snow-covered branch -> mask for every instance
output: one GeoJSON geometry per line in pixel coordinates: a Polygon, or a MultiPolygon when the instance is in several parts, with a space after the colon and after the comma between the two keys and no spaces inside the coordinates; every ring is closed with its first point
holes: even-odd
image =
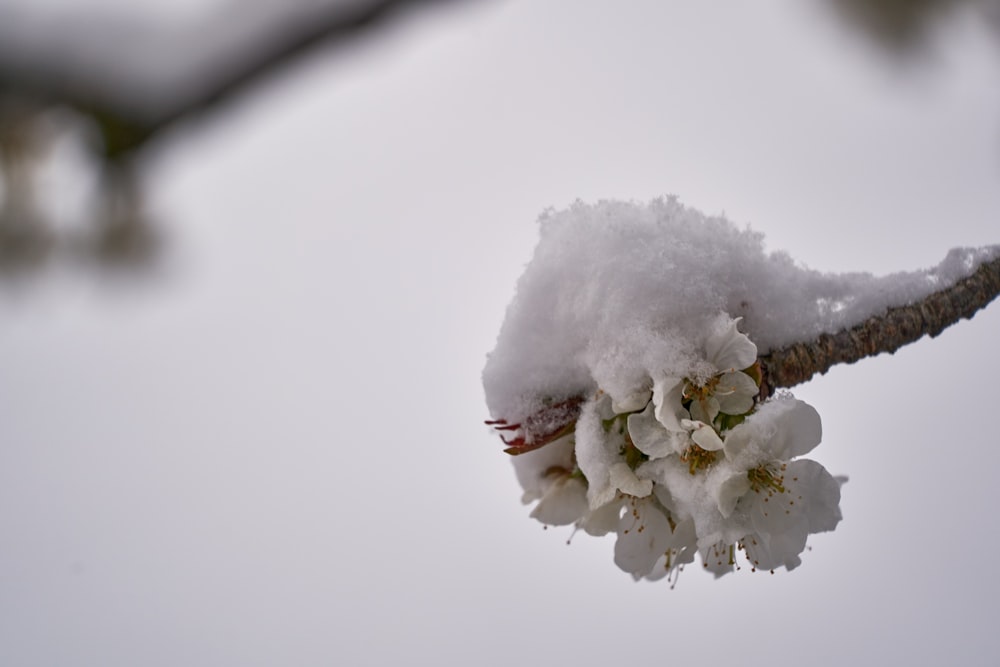
{"type": "Polygon", "coordinates": [[[541,219],[541,238],[533,259],[518,284],[518,290],[483,375],[487,399],[493,418],[538,424],[540,431],[555,432],[560,425],[542,417],[550,407],[603,390],[616,397],[651,382],[650,377],[691,364],[691,341],[700,338],[705,319],[721,312],[741,319],[740,327],[756,344],[765,367],[764,384],[770,388],[791,387],[834,365],[893,350],[972,315],[1000,293],[1000,246],[952,249],[936,267],[878,277],[865,273],[831,274],[803,267],[784,252],[765,252],[763,234],[739,228],[724,218],[707,216],[669,197],[644,204],[608,201],[592,205],[577,203],[565,211],[548,211],[541,219]]]}
{"type": "Polygon", "coordinates": [[[792,387],[808,380],[817,373],[824,373],[834,365],[855,362],[866,357],[890,353],[927,335],[935,337],[948,327],[963,319],[969,319],[1000,295],[1000,256],[980,264],[970,276],[914,302],[889,308],[886,312],[874,315],[858,325],[834,334],[822,334],[813,340],[794,343],[772,351],[761,358],[763,369],[762,399],[766,397],[771,389],[792,387]]]}
{"type": "MultiPolygon", "coordinates": [[[[860,324],[833,334],[822,333],[810,340],[788,344],[764,354],[759,358],[762,379],[759,398],[763,401],[777,389],[794,387],[839,364],[848,364],[883,353],[890,353],[925,336],[935,337],[962,319],[970,319],[1000,295],[1000,255],[994,259],[980,263],[972,274],[915,302],[888,308],[885,312],[869,317],[860,324]]],[[[508,453],[518,453],[542,446],[565,434],[578,419],[584,396],[576,396],[545,405],[525,418],[518,438],[509,442],[508,453]]]]}
{"type": "MultiPolygon", "coordinates": [[[[971,275],[911,303],[890,307],[884,312],[872,316],[857,325],[833,334],[821,333],[813,339],[788,344],[764,354],[759,359],[762,379],[759,397],[763,401],[777,389],[794,387],[839,364],[848,364],[883,353],[890,353],[925,336],[936,337],[945,329],[964,319],[970,319],[1000,295],[1000,256],[978,265],[971,275]]],[[[547,404],[525,417],[517,438],[509,442],[508,453],[516,454],[543,446],[568,432],[578,419],[584,399],[582,395],[547,404]]]]}

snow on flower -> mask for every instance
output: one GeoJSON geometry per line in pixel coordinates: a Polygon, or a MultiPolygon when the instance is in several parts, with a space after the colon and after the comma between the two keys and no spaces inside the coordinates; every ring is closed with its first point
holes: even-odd
{"type": "MultiPolygon", "coordinates": [[[[797,568],[809,534],[833,530],[840,520],[840,485],[819,463],[801,458],[820,444],[822,429],[819,415],[811,406],[786,394],[756,405],[756,392],[735,408],[721,400],[717,417],[707,422],[692,418],[692,408],[700,402],[687,388],[701,389],[701,400],[714,399],[722,378],[741,372],[757,390],[757,380],[734,367],[751,368],[757,360],[748,356],[757,349],[737,330],[738,320],[730,319],[721,326],[717,316],[702,348],[706,357],[688,368],[695,371],[668,383],[654,381],[642,400],[617,401],[600,391],[582,404],[571,429],[548,427],[566,433],[536,449],[532,446],[510,448],[526,502],[538,501],[530,516],[548,525],[574,525],[593,535],[616,533],[615,563],[635,578],[661,579],[692,561],[697,551],[705,569],[719,576],[738,568],[740,553],[753,569],[797,568]],[[657,417],[657,408],[669,418],[657,417]]],[[[517,431],[519,426],[502,423],[499,429],[517,431]]]]}
{"type": "MultiPolygon", "coordinates": [[[[760,237],[735,232],[725,221],[704,218],[671,200],[659,201],[632,223],[609,214],[635,215],[626,205],[606,204],[600,222],[589,219],[597,210],[576,207],[596,237],[567,233],[566,220],[547,228],[522,285],[483,377],[495,427],[505,440],[527,503],[536,503],[530,516],[548,525],[572,525],[594,536],[615,534],[614,563],[637,579],[667,579],[700,555],[703,568],[720,576],[747,562],[751,569],[797,568],[809,535],[834,529],[840,520],[840,484],[819,463],[802,458],[821,442],[820,417],[812,407],[787,395],[761,402],[758,346],[740,329],[744,318],[731,316],[725,301],[715,298],[710,280],[726,280],[727,263],[711,256],[720,253],[739,261],[749,242],[751,256],[760,237]],[[566,327],[554,338],[546,321],[563,321],[566,327]],[[523,355],[510,346],[520,340],[523,355]],[[592,247],[599,240],[612,248],[592,247]]],[[[748,286],[743,305],[754,298],[748,286]]]]}
{"type": "Polygon", "coordinates": [[[745,370],[750,369],[757,360],[757,347],[743,334],[737,330],[738,319],[732,319],[721,313],[711,325],[712,329],[705,342],[705,349],[708,374],[699,380],[678,380],[678,384],[683,384],[682,398],[690,402],[689,409],[692,419],[710,424],[716,420],[720,413],[732,416],[746,414],[753,406],[755,397],[759,390],[758,384],[745,370]]]}
{"type": "Polygon", "coordinates": [[[789,396],[783,396],[762,404],[759,409],[725,435],[721,458],[707,469],[694,471],[679,460],[668,458],[647,463],[638,472],[672,491],[672,511],[677,520],[690,520],[694,523],[697,541],[705,566],[720,576],[737,565],[736,552],[743,550],[752,568],[771,570],[783,566],[790,570],[797,566],[809,534],[833,530],[841,518],[839,507],[840,485],[819,463],[804,459],[793,459],[810,451],[821,441],[820,417],[812,407],[789,396]]]}

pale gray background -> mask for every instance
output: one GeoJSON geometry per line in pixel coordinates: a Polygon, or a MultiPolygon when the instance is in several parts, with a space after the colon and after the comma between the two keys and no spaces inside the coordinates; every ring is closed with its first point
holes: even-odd
{"type": "Polygon", "coordinates": [[[612,564],[612,542],[543,527],[529,519],[501,443],[488,432],[479,375],[536,236],[535,218],[543,208],[608,197],[644,200],[664,194],[763,231],[771,249],[784,249],[814,269],[884,273],[933,265],[953,246],[1000,243],[1000,49],[970,13],[946,24],[937,47],[906,64],[886,57],[815,2],[627,2],[500,0],[416,14],[349,52],[322,54],[175,139],[158,154],[149,175],[153,209],[173,244],[159,277],[126,284],[57,266],[30,283],[0,288],[0,665],[43,665],[744,664],[997,664],[998,518],[997,397],[999,306],[897,354],[838,369],[795,392],[820,410],[826,436],[813,455],[835,474],[848,474],[840,529],[813,539],[800,570],[772,575],[743,573],[717,581],[691,567],[672,591],[664,584],[634,583],[612,564]]]}

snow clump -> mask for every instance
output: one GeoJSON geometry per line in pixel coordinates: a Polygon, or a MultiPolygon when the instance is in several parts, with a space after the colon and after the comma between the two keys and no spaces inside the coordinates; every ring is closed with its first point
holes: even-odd
{"type": "Polygon", "coordinates": [[[760,353],[853,326],[893,306],[905,305],[951,285],[997,255],[998,248],[954,250],[934,269],[876,278],[869,274],[824,274],[797,265],[786,253],[764,253],[762,235],[663,198],[646,205],[609,201],[542,215],[540,243],[522,278],[482,377],[492,425],[504,439],[527,503],[536,503],[530,515],[546,525],[571,525],[591,535],[616,534],[615,563],[638,580],[668,578],[699,555],[703,568],[719,576],[743,567],[769,571],[796,568],[810,534],[834,530],[840,520],[840,481],[817,462],[804,458],[820,443],[822,430],[818,412],[787,392],[760,402],[760,353]]]}
{"type": "MultiPolygon", "coordinates": [[[[826,275],[800,267],[783,253],[764,253],[762,235],[683,206],[673,197],[642,205],[621,202],[577,203],[566,211],[543,214],[539,247],[521,279],[483,376],[492,425],[504,437],[527,503],[536,503],[530,515],[546,525],[573,525],[591,535],[616,534],[615,563],[638,580],[668,578],[699,555],[703,568],[719,576],[748,565],[750,570],[798,567],[809,534],[833,530],[840,520],[840,483],[822,465],[803,457],[820,443],[822,428],[817,410],[786,393],[760,403],[760,351],[850,326],[885,308],[939,290],[942,278],[933,271],[877,279],[867,274],[826,275]]],[[[951,281],[980,260],[967,253],[950,257],[939,269],[951,281]]]]}

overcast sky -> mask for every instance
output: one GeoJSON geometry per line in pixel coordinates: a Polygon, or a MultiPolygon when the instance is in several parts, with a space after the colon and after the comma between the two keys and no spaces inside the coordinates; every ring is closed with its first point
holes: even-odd
{"type": "MultiPolygon", "coordinates": [[[[1000,49],[969,15],[947,24],[934,51],[906,65],[886,57],[814,2],[607,2],[498,0],[421,13],[353,49],[319,55],[205,121],[170,138],[148,165],[151,209],[171,243],[165,264],[154,277],[125,284],[56,264],[27,282],[0,284],[0,664],[16,666],[619,664],[683,661],[695,664],[995,664],[998,547],[996,385],[1000,305],[895,355],[840,368],[795,390],[824,418],[824,442],[811,454],[835,475],[848,475],[837,532],[816,536],[797,571],[713,578],[690,567],[676,586],[633,581],[613,564],[613,541],[544,528],[530,518],[501,442],[487,431],[480,374],[537,235],[536,218],[545,207],[609,198],[645,200],[665,194],[765,233],[768,244],[819,270],[886,273],[935,265],[950,247],[1000,244],[1000,49]]],[[[51,188],[55,206],[72,192],[51,188]]]]}

